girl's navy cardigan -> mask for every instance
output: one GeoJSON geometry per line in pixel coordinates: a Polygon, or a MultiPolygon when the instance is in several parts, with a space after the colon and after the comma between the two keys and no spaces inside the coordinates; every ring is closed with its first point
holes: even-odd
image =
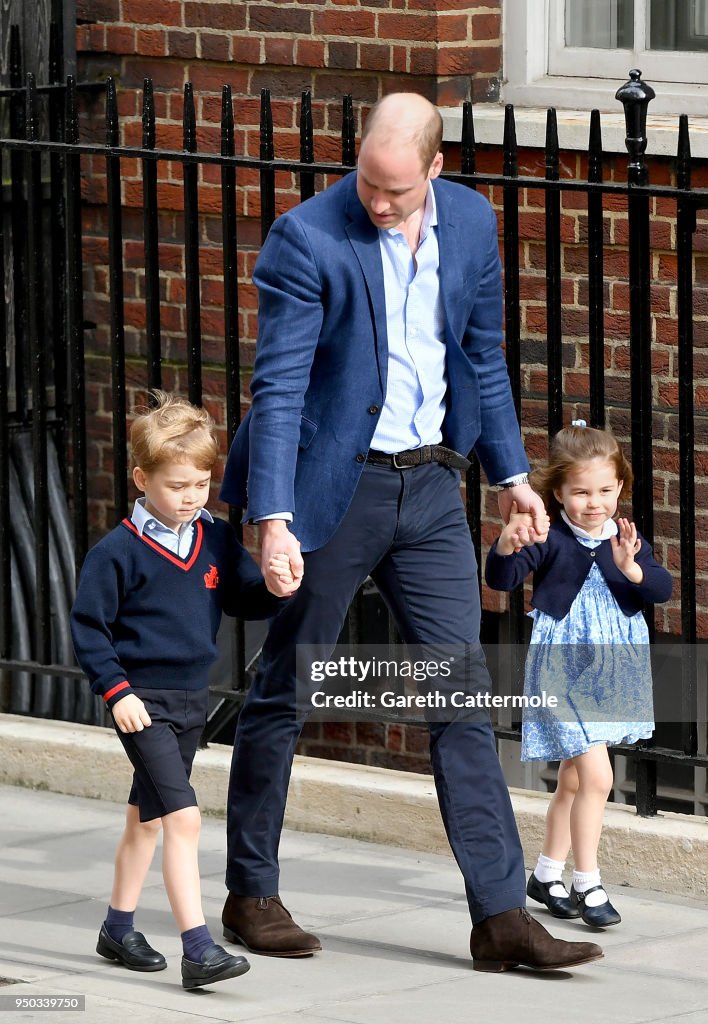
{"type": "Polygon", "coordinates": [[[504,556],[498,554],[496,540],[488,554],[485,570],[486,583],[493,589],[510,592],[531,573],[535,573],[531,605],[559,620],[565,617],[588,575],[594,562],[598,564],[612,593],[623,612],[628,616],[642,610],[645,604],[666,602],[671,595],[673,581],[669,572],[655,561],[651,547],[645,539],[640,537],[641,547],[635,559],[645,576],[640,584],[631,583],[614,563],[610,540],[605,540],[592,549],[580,544],[568,526],[562,520],[552,523],[546,542],[523,547],[519,552],[504,556]]]}

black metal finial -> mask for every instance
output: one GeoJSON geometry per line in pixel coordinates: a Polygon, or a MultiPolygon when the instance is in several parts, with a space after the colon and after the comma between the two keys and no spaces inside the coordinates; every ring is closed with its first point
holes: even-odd
{"type": "Polygon", "coordinates": [[[221,123],[221,147],[220,151],[222,156],[234,156],[235,152],[234,116],[231,86],[225,83],[222,88],[221,123]]]}
{"type": "Polygon", "coordinates": [[[641,70],[632,68],[629,73],[630,79],[616,91],[616,97],[624,106],[626,126],[626,145],[630,158],[628,169],[630,182],[637,184],[646,184],[647,172],[644,156],[647,147],[646,122],[648,104],[656,96],[653,88],[641,80],[641,70]]]}
{"type": "Polygon", "coordinates": [[[119,122],[115,81],[112,77],[108,77],[106,81],[106,111],[105,115],[106,135],[106,145],[110,147],[116,147],[119,143],[119,122]]]}
{"type": "Polygon", "coordinates": [[[143,88],[142,125],[142,144],[144,149],[154,149],[156,140],[155,106],[154,99],[153,83],[151,77],[145,77],[143,88]]]}
{"type": "Polygon", "coordinates": [[[311,94],[309,90],[304,90],[301,96],[300,135],[300,162],[310,163],[314,162],[314,149],[313,126],[311,99],[311,94]]]}
{"type": "Polygon", "coordinates": [[[354,167],[356,162],[355,139],[355,127],[352,94],[345,94],[342,99],[342,126],[341,130],[342,152],[342,165],[354,167]]]}
{"type": "Polygon", "coordinates": [[[463,113],[461,137],[461,169],[462,173],[471,175],[475,173],[476,165],[476,145],[472,102],[466,99],[463,103],[463,113]]]}
{"type": "Polygon", "coordinates": [[[191,81],[184,84],[183,130],[183,148],[188,152],[195,152],[197,148],[196,125],[196,119],[193,88],[191,81]]]}
{"type": "Polygon", "coordinates": [[[261,88],[261,95],[260,120],[260,160],[274,160],[274,154],[273,119],[271,101],[271,93],[269,88],[261,88]]]}

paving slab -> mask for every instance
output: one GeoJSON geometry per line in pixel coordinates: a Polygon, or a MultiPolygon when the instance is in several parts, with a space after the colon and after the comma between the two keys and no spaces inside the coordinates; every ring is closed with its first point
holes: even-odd
{"type": "MultiPolygon", "coordinates": [[[[610,887],[612,899],[624,915],[621,926],[595,933],[581,923],[551,920],[544,908],[528,908],[560,938],[593,938],[605,947],[605,960],[570,971],[541,974],[523,970],[493,976],[472,971],[469,953],[469,920],[459,874],[451,857],[326,835],[285,830],[282,843],[283,897],[299,922],[321,935],[324,951],[311,959],[285,960],[249,955],[252,970],[242,977],[200,992],[184,992],[179,979],[180,945],[156,862],[149,876],[136,923],[168,958],[168,970],[148,975],[127,971],[96,956],[95,941],[110,890],[113,857],[125,810],[117,803],[0,785],[0,980],[0,1021],[48,1021],[47,1011],[7,1009],[9,998],[52,995],[85,996],[85,1010],[59,1011],[57,1019],[75,1024],[213,1024],[224,1021],[266,1024],[544,1024],[555,1021],[590,1024],[708,1024],[708,902],[622,886],[610,887]]],[[[206,920],[219,940],[225,852],[224,822],[205,818],[200,855],[206,920]]]]}

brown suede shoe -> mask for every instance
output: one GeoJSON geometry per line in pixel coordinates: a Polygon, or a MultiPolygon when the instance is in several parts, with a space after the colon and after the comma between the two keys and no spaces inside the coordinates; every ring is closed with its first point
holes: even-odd
{"type": "Polygon", "coordinates": [[[473,968],[478,971],[501,972],[524,966],[538,970],[557,970],[579,965],[602,958],[604,954],[600,946],[594,943],[582,942],[569,942],[553,938],[524,908],[518,908],[490,917],[475,925],[471,933],[470,948],[473,959],[473,968]]]}
{"type": "Polygon", "coordinates": [[[321,949],[320,940],[314,935],[306,932],[296,924],[278,896],[264,897],[246,897],[229,893],[222,913],[223,935],[229,941],[242,945],[252,953],[282,957],[301,957],[310,956],[321,949]]]}

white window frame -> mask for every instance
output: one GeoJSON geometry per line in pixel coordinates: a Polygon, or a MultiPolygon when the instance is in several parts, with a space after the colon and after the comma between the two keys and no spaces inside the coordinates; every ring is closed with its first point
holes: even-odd
{"type": "Polygon", "coordinates": [[[693,84],[703,79],[708,85],[708,52],[692,52],[660,51],[647,49],[649,5],[648,0],[634,0],[634,48],[607,50],[599,48],[566,47],[564,37],[564,16],[565,0],[549,0],[549,31],[548,68],[549,74],[555,76],[616,78],[631,67],[640,67],[644,77],[653,81],[693,84]]]}
{"type": "Polygon", "coordinates": [[[589,110],[594,107],[608,111],[620,109],[614,99],[615,90],[626,80],[630,68],[639,67],[645,80],[653,84],[657,95],[650,107],[651,114],[690,114],[705,119],[708,115],[708,54],[647,51],[643,45],[647,0],[635,0],[635,41],[642,39],[642,46],[631,50],[606,51],[593,48],[565,48],[563,44],[564,0],[504,0],[504,79],[502,89],[502,101],[520,107],[555,107],[559,109],[589,110]]]}

